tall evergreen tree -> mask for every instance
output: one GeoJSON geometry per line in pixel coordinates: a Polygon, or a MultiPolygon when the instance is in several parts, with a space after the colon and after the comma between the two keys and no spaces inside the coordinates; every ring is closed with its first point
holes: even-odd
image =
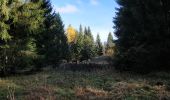
{"type": "Polygon", "coordinates": [[[94,40],[90,27],[88,26],[87,32],[87,36],[89,36],[94,43],[94,40]]]}
{"type": "Polygon", "coordinates": [[[0,42],[4,41],[8,41],[7,40],[11,39],[11,37],[9,33],[8,34],[9,26],[6,22],[9,20],[10,14],[10,10],[8,2],[8,0],[1,0],[0,3],[0,15],[1,13],[0,18],[0,38],[2,41],[0,42]]]}
{"type": "Polygon", "coordinates": [[[94,57],[95,53],[95,48],[93,36],[91,32],[90,27],[87,29],[85,26],[84,33],[84,42],[83,47],[84,49],[82,51],[82,59],[86,59],[86,60],[91,58],[94,57]]]}
{"type": "Polygon", "coordinates": [[[9,19],[10,15],[10,11],[9,7],[8,2],[7,0],[3,1],[5,0],[1,0],[0,3],[0,71],[4,71],[6,66],[7,66],[8,61],[7,57],[8,59],[7,49],[9,49],[9,45],[8,47],[7,43],[11,38],[10,34],[8,33],[9,29],[9,25],[6,23],[9,19]]]}
{"type": "Polygon", "coordinates": [[[113,38],[111,31],[108,36],[107,42],[105,50],[107,55],[109,56],[113,56],[114,52],[115,54],[116,48],[113,38]]]}
{"type": "Polygon", "coordinates": [[[115,25],[116,32],[114,33],[116,34],[118,38],[117,43],[116,42],[119,52],[116,61],[118,65],[116,65],[118,69],[127,70],[144,71],[142,72],[161,69],[170,69],[170,64],[168,60],[170,57],[169,49],[170,43],[170,34],[169,30],[170,24],[169,17],[170,15],[168,11],[170,11],[170,1],[168,0],[136,0],[117,0],[118,4],[121,6],[118,10],[117,15],[114,21],[115,25]]]}
{"type": "Polygon", "coordinates": [[[113,37],[111,32],[110,32],[107,39],[107,48],[111,48],[115,46],[113,37]]]}
{"type": "Polygon", "coordinates": [[[97,34],[96,43],[96,52],[98,56],[104,55],[103,54],[103,46],[101,42],[100,36],[101,35],[97,34]]]}
{"type": "Polygon", "coordinates": [[[13,64],[22,69],[26,67],[26,68],[31,67],[34,65],[34,61],[37,57],[35,40],[34,36],[37,35],[40,28],[43,23],[44,19],[43,15],[44,11],[44,9],[41,9],[41,0],[34,1],[30,1],[26,3],[20,2],[20,0],[18,0],[13,4],[13,8],[14,7],[11,12],[11,20],[13,20],[13,21],[10,25],[10,33],[11,33],[13,38],[10,43],[12,53],[15,58],[16,59],[10,60],[13,61],[13,64]]]}
{"type": "Polygon", "coordinates": [[[77,38],[76,47],[77,45],[77,49],[76,52],[77,50],[76,54],[77,54],[76,58],[77,60],[81,60],[82,58],[82,53],[84,40],[83,30],[82,25],[80,25],[78,34],[77,38]]]}
{"type": "Polygon", "coordinates": [[[37,37],[36,42],[38,49],[39,56],[40,54],[42,58],[42,62],[40,59],[40,63],[43,64],[47,65],[48,64],[54,65],[58,64],[59,60],[66,59],[67,59],[68,47],[67,40],[64,29],[64,25],[60,16],[60,15],[54,12],[53,14],[52,9],[52,8],[51,4],[49,0],[43,0],[41,8],[44,9],[45,13],[44,14],[44,20],[42,28],[44,28],[40,30],[40,34],[35,37],[37,37]]]}
{"type": "Polygon", "coordinates": [[[51,26],[49,30],[48,31],[49,35],[48,33],[48,41],[46,38],[46,44],[48,45],[45,45],[46,49],[46,55],[45,53],[46,60],[49,62],[47,63],[54,64],[58,62],[58,61],[62,59],[66,59],[66,56],[68,52],[67,38],[66,38],[64,30],[64,26],[60,16],[60,15],[55,13],[52,15],[52,19],[49,19],[49,23],[50,21],[52,25],[51,26]]]}
{"type": "Polygon", "coordinates": [[[44,40],[49,39],[48,36],[51,25],[52,27],[52,22],[51,22],[54,17],[53,17],[51,13],[52,13],[52,7],[50,1],[51,0],[43,0],[41,5],[41,9],[44,9],[44,14],[43,12],[44,19],[43,24],[41,28],[40,30],[39,28],[39,33],[41,33],[35,36],[36,39],[37,51],[39,55],[44,55],[46,51],[46,45],[48,45],[46,41],[44,40]]]}
{"type": "Polygon", "coordinates": [[[4,43],[5,43],[6,47],[0,51],[3,52],[4,56],[1,56],[1,61],[5,62],[6,63],[1,63],[3,67],[6,71],[8,67],[9,68],[14,68],[19,67],[23,68],[24,67],[31,66],[32,60],[35,56],[34,57],[35,53],[34,51],[35,49],[35,45],[33,36],[38,33],[37,32],[37,31],[40,26],[42,21],[43,21],[43,15],[42,17],[43,10],[41,9],[39,9],[41,4],[41,2],[37,0],[37,2],[30,1],[25,3],[19,0],[12,1],[10,0],[6,0],[1,2],[2,5],[1,12],[6,15],[0,16],[1,18],[0,23],[3,23],[4,20],[6,25],[5,24],[6,29],[4,29],[3,24],[0,28],[4,30],[3,31],[1,36],[1,40],[0,40],[2,44],[0,44],[2,47],[4,43]]]}

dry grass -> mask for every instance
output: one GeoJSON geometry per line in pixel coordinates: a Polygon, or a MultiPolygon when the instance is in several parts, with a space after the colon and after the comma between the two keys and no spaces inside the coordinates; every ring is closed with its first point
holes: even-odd
{"type": "Polygon", "coordinates": [[[148,75],[143,75],[126,73],[122,73],[111,70],[97,70],[89,72],[79,71],[74,71],[76,72],[65,70],[58,70],[50,69],[39,73],[31,75],[19,76],[14,76],[6,78],[0,79],[0,100],[4,100],[8,98],[10,100],[170,100],[170,80],[169,82],[170,75],[166,73],[161,73],[161,75],[160,75],[156,73],[152,73],[148,75]]]}
{"type": "Polygon", "coordinates": [[[27,94],[24,98],[24,100],[56,100],[55,92],[51,87],[47,86],[41,86],[43,87],[39,87],[28,90],[28,96],[27,94]]]}
{"type": "Polygon", "coordinates": [[[103,99],[108,97],[108,92],[103,90],[101,90],[94,88],[88,87],[84,88],[80,87],[76,87],[75,89],[75,93],[76,97],[82,100],[87,100],[91,99],[95,100],[93,99],[97,100],[102,98],[103,99]]]}

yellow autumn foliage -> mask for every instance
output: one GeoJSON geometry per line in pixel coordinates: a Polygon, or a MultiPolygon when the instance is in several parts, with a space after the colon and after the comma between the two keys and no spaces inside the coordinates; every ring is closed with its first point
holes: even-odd
{"type": "Polygon", "coordinates": [[[70,25],[69,26],[66,31],[67,35],[68,43],[73,43],[77,40],[76,39],[77,34],[75,29],[70,25]]]}

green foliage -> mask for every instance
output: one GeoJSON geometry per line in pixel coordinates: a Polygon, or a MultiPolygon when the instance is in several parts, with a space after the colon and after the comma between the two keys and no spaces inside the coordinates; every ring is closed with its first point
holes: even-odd
{"type": "Polygon", "coordinates": [[[1,13],[0,18],[0,39],[6,41],[10,39],[11,39],[11,37],[9,33],[8,34],[9,26],[6,22],[7,21],[8,21],[10,16],[9,15],[10,11],[9,6],[11,5],[8,5],[8,0],[2,0],[4,1],[0,1],[0,15],[1,13]]]}
{"type": "Polygon", "coordinates": [[[67,39],[65,35],[64,26],[64,25],[60,16],[58,13],[52,13],[50,2],[47,0],[48,1],[44,1],[43,6],[46,12],[45,14],[45,18],[44,23],[42,28],[43,28],[40,32],[40,34],[36,36],[37,40],[36,42],[38,51],[38,54],[44,56],[44,58],[42,58],[42,62],[40,61],[41,64],[49,65],[47,64],[54,65],[55,65],[60,61],[58,60],[67,59],[68,49],[67,39]]]}
{"type": "Polygon", "coordinates": [[[90,59],[95,56],[96,50],[94,41],[91,31],[90,27],[89,26],[87,30],[86,26],[84,29],[84,33],[83,30],[82,25],[80,25],[79,32],[77,32],[76,41],[75,43],[70,44],[70,48],[71,58],[73,60],[77,60],[79,61],[86,60],[90,59]]]}
{"type": "Polygon", "coordinates": [[[96,52],[98,56],[99,56],[103,55],[103,46],[101,42],[99,34],[97,34],[96,43],[96,52]]]}
{"type": "Polygon", "coordinates": [[[85,35],[84,38],[84,43],[83,47],[84,49],[82,51],[82,59],[86,60],[91,58],[94,57],[94,45],[92,40],[89,36],[85,35]]]}
{"type": "Polygon", "coordinates": [[[22,69],[25,68],[31,67],[35,64],[33,62],[37,55],[36,54],[36,46],[34,36],[38,34],[38,30],[42,24],[43,20],[44,20],[43,16],[44,10],[39,8],[41,8],[41,2],[39,1],[37,2],[31,2],[25,3],[17,2],[12,5],[15,5],[13,10],[11,12],[11,20],[13,20],[14,21],[10,23],[10,29],[9,33],[11,34],[13,38],[10,42],[9,44],[10,46],[13,50],[11,55],[8,56],[12,56],[14,60],[13,64],[11,64],[11,67],[13,67],[13,65],[16,65],[16,69],[18,67],[22,69]]]}
{"type": "Polygon", "coordinates": [[[83,59],[82,58],[82,53],[84,42],[84,36],[82,26],[80,24],[79,33],[77,37],[77,42],[76,43],[77,47],[77,51],[75,52],[77,55],[77,57],[75,57],[79,60],[83,59]]]}
{"type": "Polygon", "coordinates": [[[114,56],[116,53],[116,47],[114,42],[113,37],[111,33],[111,31],[108,36],[108,37],[106,45],[105,50],[106,55],[110,56],[114,56]]]}
{"type": "Polygon", "coordinates": [[[84,42],[83,47],[84,49],[82,51],[82,59],[86,60],[91,58],[95,56],[95,48],[94,41],[91,31],[90,27],[88,27],[88,30],[85,26],[84,33],[84,42]]]}
{"type": "Polygon", "coordinates": [[[170,57],[169,48],[170,42],[170,33],[169,28],[170,30],[169,20],[170,20],[168,16],[170,15],[168,11],[170,10],[170,2],[167,0],[149,0],[151,1],[145,0],[140,1],[134,0],[129,1],[127,0],[117,0],[118,3],[121,7],[116,10],[118,10],[116,18],[114,20],[116,32],[115,33],[118,38],[117,43],[116,42],[119,52],[116,59],[117,65],[117,69],[129,70],[133,70],[143,72],[157,70],[168,70],[170,69],[170,65],[169,61],[170,57]]]}
{"type": "Polygon", "coordinates": [[[115,46],[112,34],[111,35],[111,31],[108,36],[107,43],[107,48],[110,48],[115,46]]]}
{"type": "Polygon", "coordinates": [[[42,59],[44,59],[50,63],[60,61],[58,60],[63,59],[67,58],[63,55],[67,55],[68,45],[67,47],[66,37],[64,33],[64,27],[63,23],[59,14],[53,13],[51,12],[52,10],[51,4],[49,0],[34,0],[23,2],[25,1],[15,0],[2,0],[4,1],[0,1],[0,11],[1,15],[0,16],[0,72],[3,76],[6,72],[12,73],[19,69],[26,69],[24,68],[31,69],[36,67],[34,66],[44,63],[42,59]]]}
{"type": "Polygon", "coordinates": [[[116,71],[110,70],[97,70],[89,72],[81,71],[60,70],[48,69],[48,70],[37,73],[36,74],[28,75],[12,76],[0,79],[0,99],[4,100],[5,99],[14,93],[14,95],[15,99],[19,100],[26,99],[30,100],[30,98],[35,98],[33,99],[42,98],[49,99],[55,97],[55,99],[60,100],[62,99],[67,100],[85,99],[90,98],[96,98],[96,99],[100,98],[101,100],[106,99],[118,100],[116,99],[124,100],[129,100],[133,99],[142,100],[154,100],[165,99],[169,100],[170,96],[170,90],[168,90],[169,85],[169,81],[168,78],[170,78],[170,77],[169,73],[165,72],[148,74],[149,75],[144,75],[125,73],[121,73],[116,71]],[[163,83],[163,85],[156,85],[159,81],[163,83]],[[160,77],[160,74],[164,75],[160,77]],[[10,91],[12,90],[13,92],[10,91]]]}
{"type": "Polygon", "coordinates": [[[46,49],[46,51],[47,51],[45,55],[47,59],[46,60],[52,63],[58,62],[61,59],[65,59],[66,56],[65,56],[68,52],[67,41],[66,37],[64,33],[64,26],[62,22],[59,14],[54,14],[53,17],[54,18],[49,20],[53,21],[53,24],[51,23],[52,24],[51,27],[48,32],[49,33],[48,36],[49,36],[48,40],[46,39],[45,39],[47,44],[45,45],[46,49]]]}

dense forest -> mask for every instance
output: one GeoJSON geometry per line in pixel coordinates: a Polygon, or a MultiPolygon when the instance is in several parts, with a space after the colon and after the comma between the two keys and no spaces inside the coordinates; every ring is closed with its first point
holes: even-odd
{"type": "MultiPolygon", "coordinates": [[[[0,59],[0,75],[4,75],[8,73],[16,73],[17,70],[23,70],[27,69],[32,70],[38,70],[42,68],[50,65],[55,67],[59,64],[64,60],[71,61],[81,61],[91,59],[92,57],[101,56],[105,51],[103,51],[104,46],[101,42],[99,34],[97,36],[97,40],[95,41],[92,34],[90,27],[86,27],[83,29],[81,24],[79,30],[74,29],[71,25],[65,30],[64,28],[64,24],[61,17],[59,13],[54,12],[51,4],[49,0],[25,0],[27,1],[21,0],[4,0],[0,2],[1,7],[0,12],[1,16],[0,17],[0,54],[1,52],[0,59]]],[[[112,35],[110,41],[109,39],[109,44],[114,42],[112,35]]],[[[106,51],[111,50],[106,45],[106,51]]],[[[113,45],[111,48],[115,47],[113,45]]]]}
{"type": "Polygon", "coordinates": [[[169,48],[170,44],[170,1],[168,0],[136,0],[117,0],[117,1],[120,6],[121,7],[117,9],[117,15],[114,19],[115,27],[114,25],[115,31],[115,33],[118,38],[117,42],[116,43],[119,53],[118,52],[115,62],[116,60],[116,68],[122,70],[128,70],[140,72],[148,72],[157,70],[169,70],[170,68],[169,58],[170,56],[169,48]]]}
{"type": "Polygon", "coordinates": [[[116,9],[116,16],[113,17],[113,36],[112,32],[108,33],[107,40],[103,43],[101,40],[100,31],[94,39],[92,27],[80,25],[78,29],[74,28],[71,23],[66,27],[59,13],[55,11],[50,0],[0,0],[0,100],[170,100],[170,83],[169,79],[170,63],[169,61],[170,57],[170,0],[116,0],[118,7],[112,9],[116,9]]]}
{"type": "Polygon", "coordinates": [[[0,2],[1,7],[0,12],[1,13],[0,20],[1,25],[0,34],[1,54],[0,59],[1,73],[4,74],[7,72],[14,72],[18,69],[22,69],[30,67],[37,67],[37,68],[41,66],[42,65],[38,65],[45,61],[46,64],[51,64],[52,62],[56,62],[59,58],[64,58],[64,52],[58,53],[63,50],[67,52],[67,48],[66,38],[64,34],[64,26],[61,19],[60,15],[54,12],[53,14],[52,9],[50,2],[45,0],[32,0],[28,1],[14,0],[16,1],[10,0],[4,0],[0,2]],[[61,47],[61,49],[56,49],[56,47],[61,47]],[[59,53],[60,55],[57,54],[59,53]]]}

